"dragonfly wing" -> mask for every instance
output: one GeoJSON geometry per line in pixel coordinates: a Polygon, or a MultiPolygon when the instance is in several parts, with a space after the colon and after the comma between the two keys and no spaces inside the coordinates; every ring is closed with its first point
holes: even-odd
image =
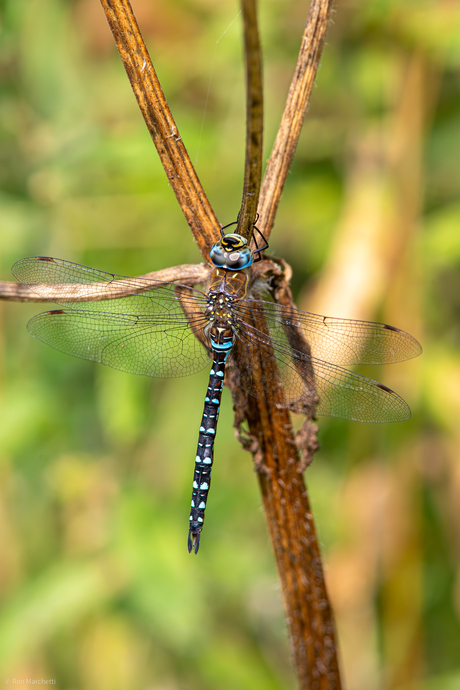
{"type": "Polygon", "coordinates": [[[355,421],[380,423],[404,421],[410,418],[411,414],[410,408],[404,400],[392,390],[376,381],[337,366],[314,360],[313,365],[316,389],[320,398],[315,414],[342,418],[355,421]]]}
{"type": "Polygon", "coordinates": [[[104,364],[129,373],[164,378],[185,376],[199,371],[207,366],[210,362],[208,355],[185,318],[172,324],[152,318],[125,314],[115,314],[75,310],[71,309],[46,312],[33,317],[28,324],[28,329],[31,334],[56,349],[73,356],[104,364]]]}
{"type": "Polygon", "coordinates": [[[261,300],[254,300],[240,307],[243,320],[250,312],[260,314],[266,322],[273,337],[283,340],[286,338],[295,345],[300,337],[308,344],[312,356],[318,359],[342,366],[357,364],[389,364],[407,360],[417,356],[423,351],[416,339],[406,332],[385,324],[363,321],[326,317],[261,300]]]}
{"type": "Polygon", "coordinates": [[[108,273],[62,260],[45,257],[32,257],[19,260],[12,268],[13,275],[31,290],[45,299],[64,307],[75,306],[80,311],[101,311],[105,313],[118,313],[138,315],[161,315],[168,320],[185,318],[183,305],[187,305],[187,312],[200,318],[206,306],[206,295],[200,291],[184,285],[108,273]]]}
{"type": "Polygon", "coordinates": [[[16,278],[42,297],[61,305],[65,308],[41,314],[29,321],[28,330],[35,336],[57,349],[74,356],[102,363],[127,372],[158,377],[176,377],[191,374],[204,368],[209,362],[206,350],[196,338],[206,341],[204,336],[206,297],[201,291],[185,286],[139,278],[131,278],[108,273],[62,260],[43,257],[34,257],[21,260],[13,266],[12,271],[16,278]]]}
{"type": "Polygon", "coordinates": [[[403,399],[382,384],[336,365],[310,356],[307,350],[294,349],[284,331],[278,334],[277,338],[272,337],[270,332],[246,323],[245,328],[238,332],[241,345],[246,351],[245,360],[247,364],[241,374],[241,385],[248,393],[296,412],[343,418],[363,422],[387,422],[402,421],[410,417],[410,409],[403,399]],[[258,370],[260,354],[263,358],[275,357],[277,364],[276,380],[253,374],[258,370]],[[273,386],[277,392],[275,401],[273,397],[273,386]]]}

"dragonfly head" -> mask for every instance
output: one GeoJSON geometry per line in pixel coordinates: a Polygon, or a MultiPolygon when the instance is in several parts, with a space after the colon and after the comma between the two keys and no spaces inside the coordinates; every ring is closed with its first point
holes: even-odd
{"type": "Polygon", "coordinates": [[[249,246],[247,240],[239,234],[225,234],[222,239],[213,246],[210,252],[210,258],[214,266],[235,271],[242,270],[250,266],[254,260],[254,254],[252,250],[249,246]]]}

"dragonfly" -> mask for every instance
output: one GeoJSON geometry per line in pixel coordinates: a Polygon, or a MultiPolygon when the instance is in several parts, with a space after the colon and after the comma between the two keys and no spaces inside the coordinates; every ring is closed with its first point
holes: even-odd
{"type": "Polygon", "coordinates": [[[36,315],[27,324],[28,331],[43,342],[67,354],[106,365],[125,372],[161,378],[186,376],[211,366],[198,438],[189,521],[188,550],[198,552],[210,485],[217,423],[226,368],[230,361],[238,370],[240,386],[247,394],[296,412],[335,417],[364,422],[394,422],[409,419],[411,412],[405,401],[389,388],[378,382],[345,368],[357,364],[387,364],[411,359],[421,353],[421,346],[409,333],[385,324],[320,316],[270,301],[270,289],[251,285],[251,267],[266,247],[252,249],[247,239],[236,233],[224,233],[210,251],[212,268],[206,290],[179,283],[112,274],[51,257],[33,257],[20,260],[12,268],[13,276],[42,298],[55,302],[61,308],[36,315]],[[276,362],[275,374],[260,374],[260,359],[276,362]]]}

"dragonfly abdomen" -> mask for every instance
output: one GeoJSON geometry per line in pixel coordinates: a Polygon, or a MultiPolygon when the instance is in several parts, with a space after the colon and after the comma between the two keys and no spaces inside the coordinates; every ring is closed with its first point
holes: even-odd
{"type": "Polygon", "coordinates": [[[210,334],[210,340],[213,353],[213,364],[210,374],[199,435],[193,482],[188,542],[188,550],[198,552],[200,536],[204,521],[204,516],[210,485],[215,435],[219,413],[225,371],[226,361],[234,342],[234,334],[230,328],[213,324],[210,334]]]}

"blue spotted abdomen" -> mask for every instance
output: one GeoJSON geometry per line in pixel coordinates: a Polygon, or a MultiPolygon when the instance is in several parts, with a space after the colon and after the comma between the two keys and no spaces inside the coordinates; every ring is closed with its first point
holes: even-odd
{"type": "Polygon", "coordinates": [[[198,552],[201,531],[203,526],[205,509],[210,485],[213,457],[214,443],[221,399],[225,370],[226,361],[234,341],[234,336],[231,330],[227,328],[221,328],[214,325],[211,330],[210,339],[213,355],[213,364],[210,374],[199,435],[193,482],[188,542],[188,550],[198,552]]]}

